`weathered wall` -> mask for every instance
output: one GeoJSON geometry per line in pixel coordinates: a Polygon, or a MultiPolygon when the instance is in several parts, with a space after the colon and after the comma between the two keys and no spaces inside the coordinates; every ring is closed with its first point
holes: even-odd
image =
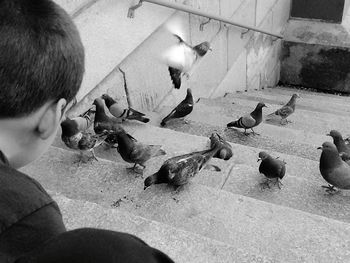
{"type": "Polygon", "coordinates": [[[343,25],[310,21],[295,21],[291,20],[288,25],[285,35],[285,39],[283,47],[283,51],[281,73],[281,82],[285,84],[294,85],[299,85],[318,89],[345,92],[350,92],[349,84],[350,68],[350,36],[349,32],[343,25]]]}
{"type": "MultiPolygon", "coordinates": [[[[267,83],[274,85],[279,77],[279,53],[280,41],[259,33],[250,32],[242,34],[247,30],[213,21],[205,25],[203,31],[199,31],[199,25],[208,19],[146,3],[140,8],[136,10],[134,19],[127,18],[128,8],[137,1],[125,0],[116,1],[104,0],[81,0],[72,5],[70,1],[62,0],[55,0],[60,3],[72,14],[80,31],[86,51],[86,72],[78,99],[82,101],[77,107],[78,111],[85,109],[90,104],[94,97],[106,92],[119,99],[121,103],[130,105],[141,110],[151,110],[161,107],[164,103],[173,105],[183,98],[186,88],[191,87],[196,97],[207,97],[236,90],[245,90],[251,88],[258,88],[267,83]],[[166,67],[159,58],[159,54],[168,47],[178,42],[160,25],[172,19],[181,21],[185,36],[189,43],[194,45],[207,39],[211,42],[213,49],[198,63],[189,80],[184,80],[180,91],[174,90],[166,67]],[[85,9],[83,3],[90,3],[85,9]]],[[[256,26],[277,33],[282,31],[289,16],[290,0],[186,0],[186,4],[202,10],[227,17],[244,24],[256,26]]]]}
{"type": "Polygon", "coordinates": [[[305,44],[301,43],[285,42],[283,46],[283,53],[281,77],[281,82],[289,84],[298,85],[325,90],[330,90],[350,93],[350,52],[349,48],[343,47],[334,47],[330,46],[305,44]]]}
{"type": "MultiPolygon", "coordinates": [[[[229,42],[236,52],[236,56],[231,60],[231,66],[227,74],[218,87],[212,92],[211,97],[223,96],[226,92],[241,91],[252,89],[257,89],[268,86],[273,86],[277,84],[279,80],[280,70],[280,62],[281,40],[259,33],[248,33],[242,36],[241,33],[234,28],[229,29],[229,42]]],[[[282,33],[289,18],[290,2],[285,0],[281,1],[271,0],[258,0],[256,4],[255,12],[250,19],[250,24],[275,33],[282,33]]],[[[246,12],[251,9],[248,4],[246,12]]]]}

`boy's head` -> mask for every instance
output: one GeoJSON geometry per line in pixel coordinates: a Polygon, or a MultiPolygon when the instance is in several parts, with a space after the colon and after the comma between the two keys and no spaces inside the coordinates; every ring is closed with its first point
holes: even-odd
{"type": "Polygon", "coordinates": [[[79,34],[72,20],[64,10],[50,0],[0,0],[0,148],[9,159],[11,165],[17,168],[22,166],[33,160],[46,150],[53,140],[65,112],[78,91],[81,84],[84,71],[84,51],[79,34]]]}

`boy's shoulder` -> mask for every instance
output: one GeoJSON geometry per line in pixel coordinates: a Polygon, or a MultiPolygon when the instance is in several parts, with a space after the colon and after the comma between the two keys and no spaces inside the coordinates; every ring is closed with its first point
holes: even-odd
{"type": "Polygon", "coordinates": [[[25,174],[9,166],[5,156],[0,150],[0,234],[17,222],[41,208],[54,202],[50,196],[37,181],[25,174]]]}

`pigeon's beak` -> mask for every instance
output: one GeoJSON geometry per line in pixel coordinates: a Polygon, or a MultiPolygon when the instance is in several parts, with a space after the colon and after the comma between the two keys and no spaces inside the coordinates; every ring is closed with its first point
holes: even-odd
{"type": "Polygon", "coordinates": [[[322,151],[323,147],[321,147],[323,146],[319,147],[316,149],[321,149],[322,151]]]}
{"type": "Polygon", "coordinates": [[[330,134],[326,134],[326,136],[332,136],[330,134]]]}
{"type": "Polygon", "coordinates": [[[259,157],[257,160],[257,162],[261,161],[262,159],[259,157]]]}
{"type": "Polygon", "coordinates": [[[212,51],[212,49],[213,48],[209,47],[209,50],[212,51]]]}

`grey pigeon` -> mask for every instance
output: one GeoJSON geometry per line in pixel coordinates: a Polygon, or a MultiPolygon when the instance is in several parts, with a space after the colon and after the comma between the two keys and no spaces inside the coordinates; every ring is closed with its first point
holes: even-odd
{"type": "Polygon", "coordinates": [[[161,126],[165,126],[168,121],[172,119],[180,118],[184,118],[185,117],[192,112],[194,103],[192,94],[191,89],[187,89],[187,94],[184,100],[179,103],[161,122],[161,126]]]}
{"type": "Polygon", "coordinates": [[[98,160],[94,153],[94,148],[100,145],[104,140],[107,136],[104,134],[96,135],[91,132],[87,130],[92,123],[92,116],[93,112],[90,108],[85,114],[71,119],[67,117],[61,124],[62,133],[61,138],[65,145],[71,149],[80,151],[81,155],[80,157],[80,161],[83,160],[84,152],[88,151],[92,153],[92,157],[96,160],[98,160]]]}
{"type": "Polygon", "coordinates": [[[142,174],[143,173],[135,170],[137,164],[144,168],[146,167],[145,164],[149,159],[166,154],[165,150],[162,150],[160,145],[147,145],[137,141],[134,137],[122,130],[114,134],[115,138],[115,143],[118,143],[117,149],[124,161],[130,163],[134,163],[133,167],[128,169],[133,169],[134,171],[142,174]]]}
{"type": "Polygon", "coordinates": [[[168,50],[166,55],[167,59],[168,69],[173,83],[175,88],[178,89],[181,87],[181,75],[188,75],[188,73],[199,57],[203,57],[207,52],[209,50],[211,50],[210,43],[206,41],[199,44],[193,47],[184,41],[181,37],[176,34],[172,34],[180,41],[177,45],[173,47],[168,50]]]}
{"type": "Polygon", "coordinates": [[[350,189],[350,166],[340,158],[336,145],[330,142],[325,142],[317,149],[322,149],[322,153],[320,158],[320,162],[319,166],[322,177],[326,180],[329,185],[321,187],[328,189],[326,191],[330,193],[334,193],[336,191],[334,187],[341,189],[350,189]]]}
{"type": "Polygon", "coordinates": [[[166,183],[173,186],[177,189],[181,186],[187,184],[190,178],[194,177],[198,173],[205,167],[213,167],[216,171],[220,171],[219,167],[212,165],[207,165],[210,160],[217,152],[220,148],[220,145],[216,145],[215,147],[207,150],[195,152],[179,156],[173,157],[165,161],[159,170],[154,174],[146,178],[144,182],[144,189],[145,189],[153,184],[159,184],[166,183]]]}
{"type": "Polygon", "coordinates": [[[229,160],[233,155],[233,153],[231,145],[226,141],[217,133],[213,133],[210,137],[211,144],[211,148],[213,148],[217,145],[221,147],[221,148],[213,157],[215,158],[219,158],[225,160],[229,160]]]}
{"type": "Polygon", "coordinates": [[[145,114],[141,113],[142,112],[137,111],[130,107],[126,109],[118,105],[118,103],[111,97],[107,94],[103,94],[102,96],[108,109],[113,116],[122,120],[122,121],[127,120],[136,120],[141,122],[146,123],[150,121],[150,119],[145,117],[144,118],[145,114]]]}
{"type": "Polygon", "coordinates": [[[296,101],[297,98],[299,98],[301,97],[297,94],[293,94],[291,98],[288,103],[281,108],[272,113],[267,116],[270,117],[274,115],[277,115],[281,117],[281,124],[286,124],[291,121],[288,121],[287,119],[290,115],[294,113],[295,109],[296,101]],[[286,122],[283,122],[284,121],[286,122]]]}
{"type": "Polygon", "coordinates": [[[267,179],[267,181],[261,185],[266,185],[270,188],[269,184],[271,180],[275,180],[275,185],[276,183],[280,189],[280,185],[282,185],[281,180],[285,175],[286,169],[285,162],[280,160],[276,158],[271,157],[270,155],[265,152],[260,152],[259,155],[258,161],[262,160],[261,161],[261,163],[259,167],[259,171],[260,173],[265,175],[267,179]]]}
{"type": "Polygon", "coordinates": [[[251,129],[254,135],[255,133],[253,129],[253,128],[259,125],[262,121],[262,108],[267,106],[263,102],[259,102],[256,107],[254,111],[244,116],[239,118],[238,120],[228,123],[227,126],[229,128],[235,127],[236,128],[242,128],[245,130],[243,134],[247,135],[246,131],[247,129],[251,129]]]}
{"type": "Polygon", "coordinates": [[[108,116],[105,111],[104,106],[104,101],[100,98],[96,98],[93,103],[96,107],[95,117],[94,122],[94,130],[96,134],[101,134],[107,132],[117,132],[123,129],[120,125],[120,121],[117,118],[108,116]]]}
{"type": "Polygon", "coordinates": [[[335,130],[331,130],[329,134],[326,135],[333,137],[333,142],[336,146],[339,153],[345,153],[350,155],[350,147],[346,144],[345,143],[341,134],[341,133],[335,130]]]}

